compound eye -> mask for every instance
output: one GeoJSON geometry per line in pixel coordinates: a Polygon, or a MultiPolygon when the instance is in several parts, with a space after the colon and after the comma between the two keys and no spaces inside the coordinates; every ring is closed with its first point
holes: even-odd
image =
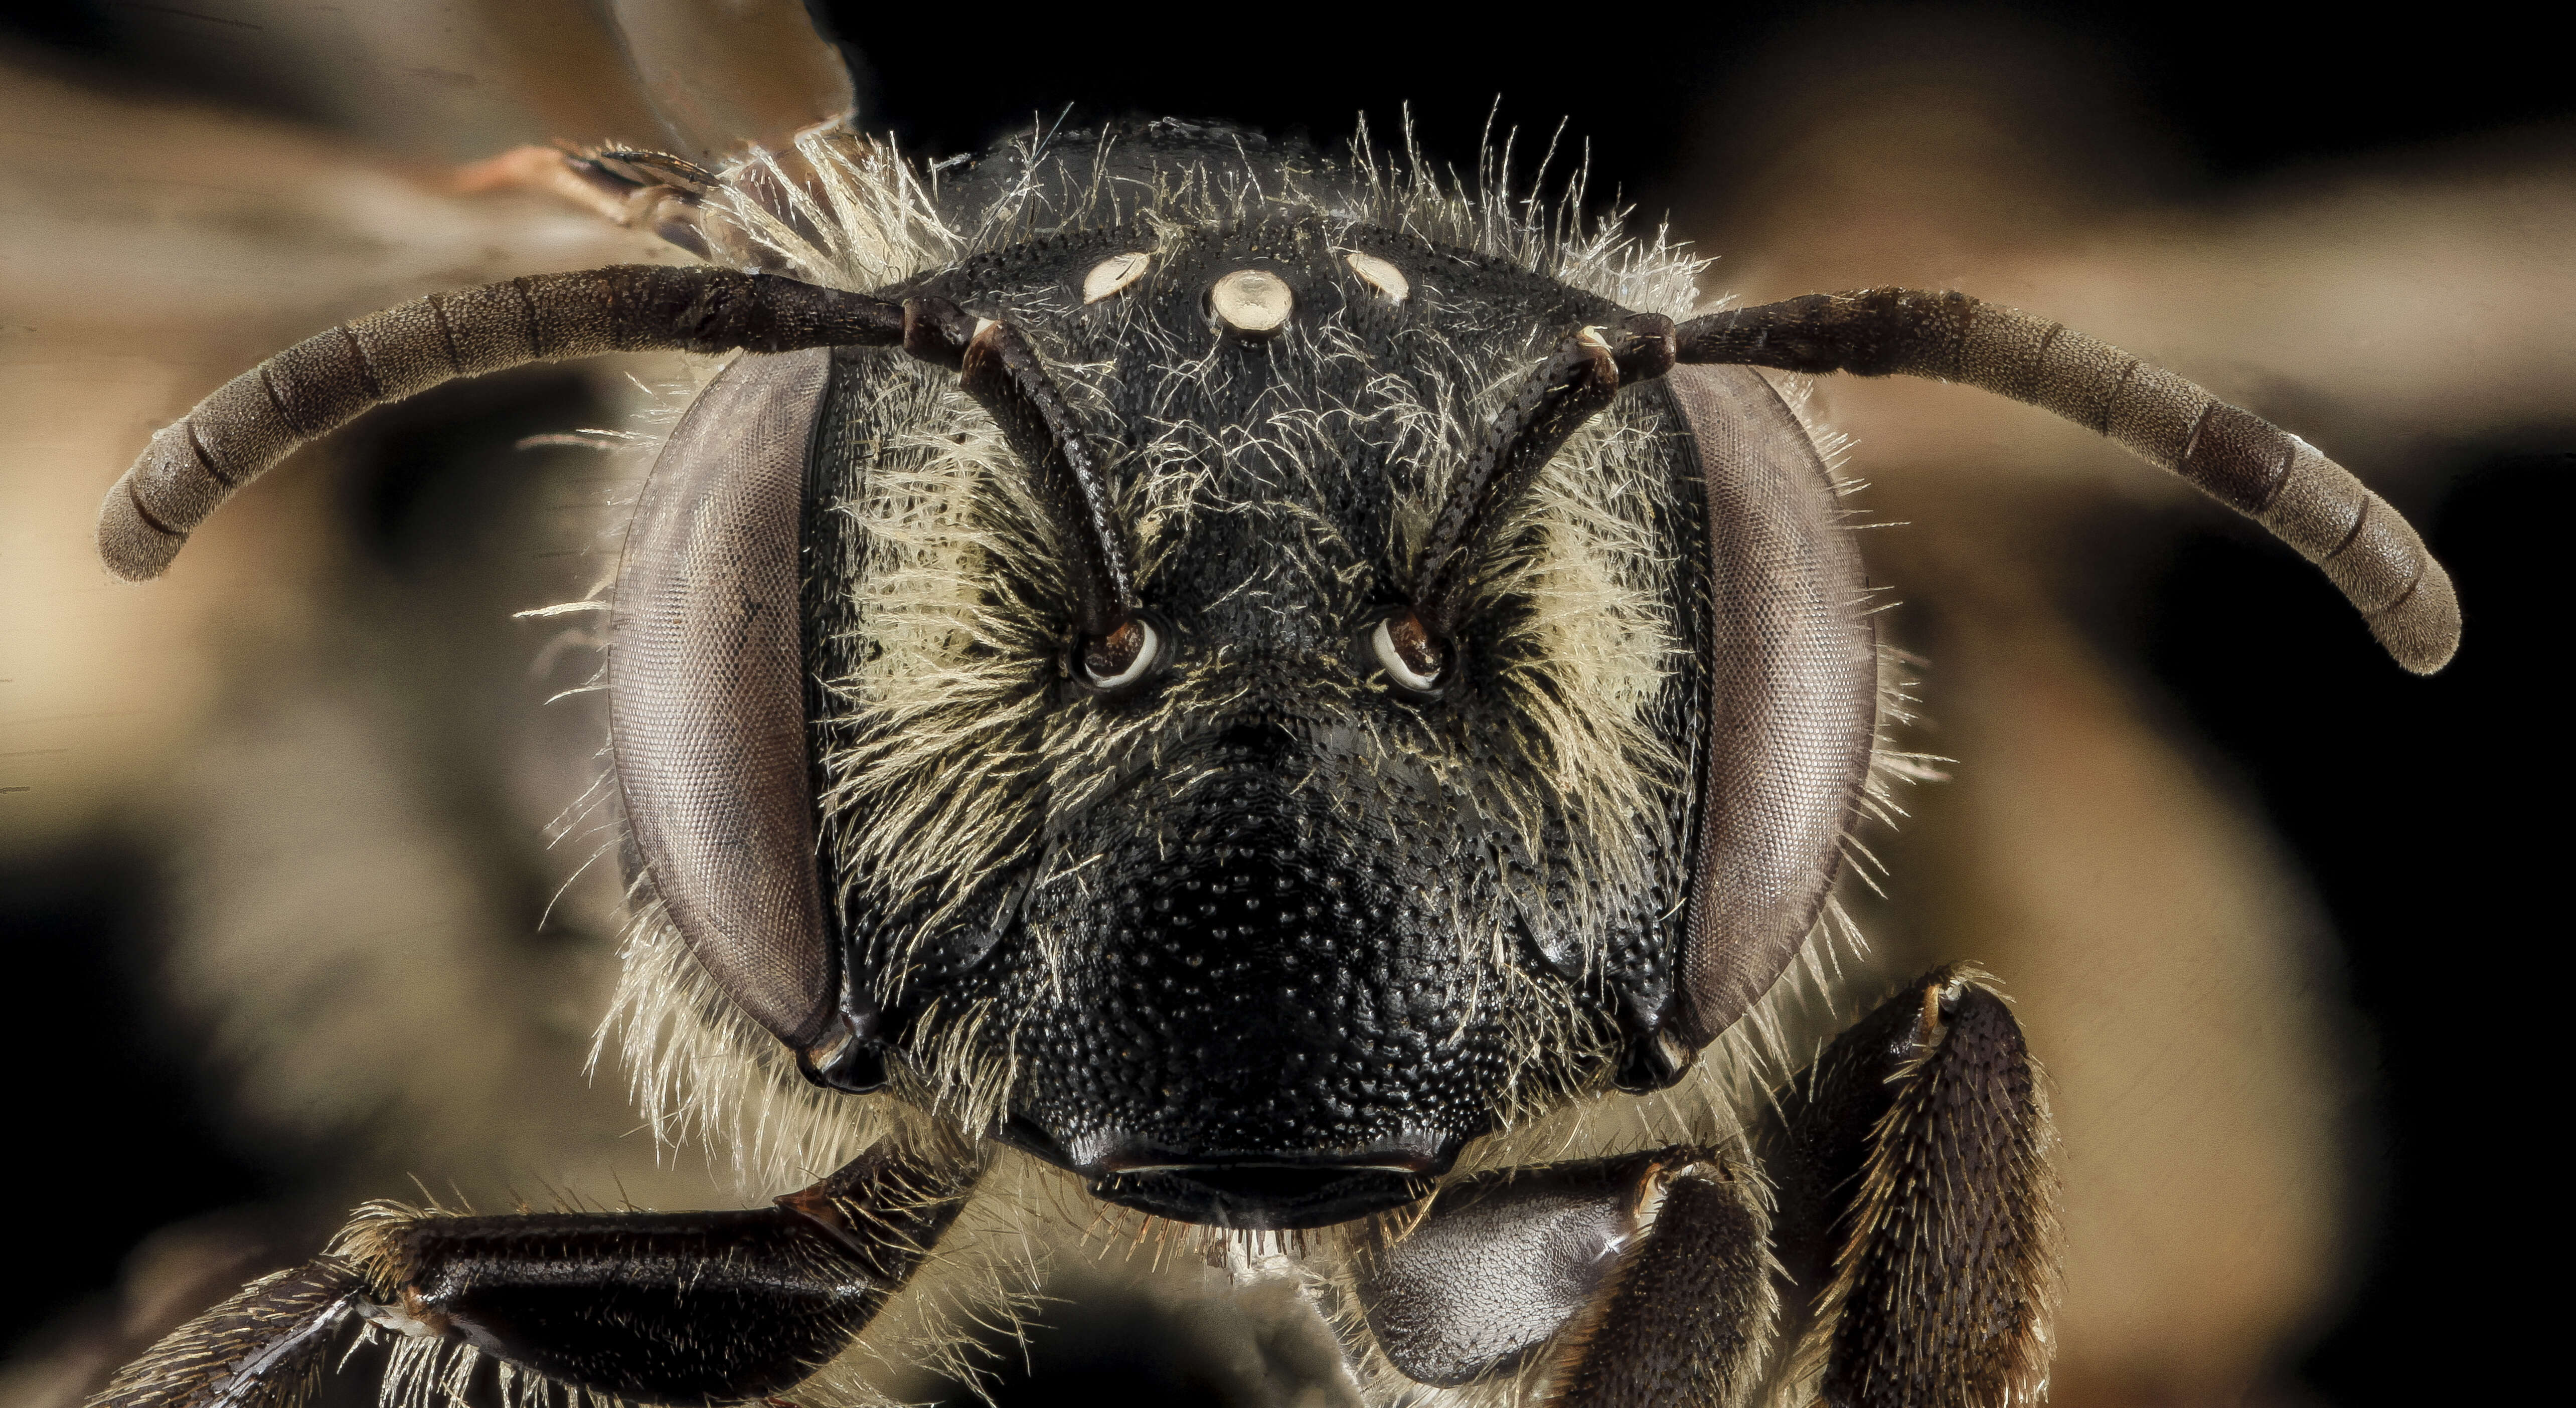
{"type": "Polygon", "coordinates": [[[1416,613],[1405,608],[1392,613],[1377,624],[1370,637],[1372,651],[1391,683],[1404,693],[1425,698],[1436,696],[1445,684],[1451,662],[1445,649],[1431,636],[1416,613]]]}
{"type": "Polygon", "coordinates": [[[1082,683],[1091,690],[1104,693],[1121,691],[1140,682],[1163,661],[1168,636],[1142,613],[1136,613],[1110,632],[1084,643],[1077,651],[1077,669],[1082,683]]]}

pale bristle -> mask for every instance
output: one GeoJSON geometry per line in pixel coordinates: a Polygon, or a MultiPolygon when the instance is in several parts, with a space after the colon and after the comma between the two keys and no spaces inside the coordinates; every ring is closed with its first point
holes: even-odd
{"type": "Polygon", "coordinates": [[[1238,221],[1269,211],[1320,210],[1330,221],[1412,231],[1428,239],[1508,261],[1636,310],[1682,317],[1703,306],[1697,279],[1710,263],[1672,240],[1664,225],[1643,240],[1626,232],[1630,206],[1587,212],[1587,168],[1579,161],[1558,164],[1553,145],[1516,191],[1512,133],[1487,148],[1474,184],[1422,154],[1407,123],[1398,151],[1380,152],[1363,120],[1348,147],[1331,158],[1289,159],[1257,184],[1238,171],[1186,166],[1163,171],[1155,184],[1105,180],[1099,173],[1109,142],[1060,141],[1050,129],[1036,128],[1012,145],[1024,178],[971,216],[942,215],[934,205],[935,185],[888,141],[832,125],[806,131],[788,152],[755,155],[731,169],[714,211],[806,280],[857,290],[875,289],[981,252],[1058,231],[1157,221],[1175,224],[1238,221]]]}
{"type": "Polygon", "coordinates": [[[701,1142],[711,1158],[729,1162],[733,1183],[746,1197],[764,1195],[811,1183],[884,1139],[915,1140],[920,1117],[886,1096],[856,1099],[804,1081],[783,1045],[741,1013],[697,960],[657,905],[647,905],[632,922],[622,949],[623,972],[612,1007],[594,1042],[592,1065],[614,1045],[627,1069],[632,1096],[659,1145],[701,1142]]]}

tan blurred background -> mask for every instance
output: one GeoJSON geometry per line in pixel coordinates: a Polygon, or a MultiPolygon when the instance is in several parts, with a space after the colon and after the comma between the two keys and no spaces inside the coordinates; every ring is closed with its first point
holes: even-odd
{"type": "MultiPolygon", "coordinates": [[[[1888,897],[1856,891],[1875,983],[1957,956],[2002,975],[2051,1070],[2066,1144],[2070,1254],[2056,1402],[2078,1405],[2355,1399],[2490,1325],[2426,1305],[2428,1285],[2479,1284],[2493,1177],[2538,1141],[2490,1115],[2523,1034],[2491,990],[2539,938],[2513,907],[2548,830],[2523,778],[2543,719],[2534,646],[2576,441],[2576,130],[2515,64],[2438,37],[2346,52],[2273,51],[2240,32],[2214,56],[2158,26],[2021,7],[1786,7],[1530,38],[1391,13],[1364,31],[1275,34],[1271,63],[1210,74],[1188,11],[956,36],[937,16],[839,12],[865,116],[924,152],[958,151],[1061,101],[1237,118],[1337,140],[1363,106],[1387,129],[1407,99],[1432,150],[1468,159],[1493,92],[1523,121],[1591,138],[1596,194],[1618,187],[1720,259],[1705,287],[1752,301],[1877,282],[1953,286],[2036,310],[2158,360],[2316,441],[2413,515],[2458,574],[2469,621],[2463,661],[2432,683],[2397,673],[2323,582],[2244,525],[2068,425],[1958,387],[1825,383],[1813,409],[1854,440],[1874,578],[1897,587],[1889,637],[1920,656],[1924,721],[1901,741],[1956,761],[1878,850],[1888,897]]],[[[456,194],[454,164],[552,137],[688,146],[726,96],[637,75],[613,28],[675,7],[537,0],[335,6],[195,0],[186,9],[74,4],[0,42],[0,926],[22,1014],[5,1036],[24,1087],[15,1205],[44,1225],[6,1292],[0,1403],[71,1404],[125,1353],[235,1278],[303,1253],[355,1199],[452,1188],[486,1207],[564,1196],[678,1205],[731,1199],[699,1161],[656,1162],[612,1075],[580,1075],[610,975],[614,865],[580,807],[603,731],[590,677],[592,617],[513,615],[581,596],[610,568],[633,458],[567,434],[667,406],[672,364],[599,362],[454,385],[361,423],[244,493],[156,586],[113,585],[89,555],[94,503],[151,432],[230,374],[315,328],[431,289],[673,252],[532,197],[456,194]]],[[[1066,1313],[1001,1395],[1239,1400],[1218,1349],[1164,1334],[1141,1304],[1066,1313]]]]}

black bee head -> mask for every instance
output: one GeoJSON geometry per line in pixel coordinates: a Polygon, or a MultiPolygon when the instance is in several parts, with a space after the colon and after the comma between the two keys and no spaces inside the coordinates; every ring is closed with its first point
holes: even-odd
{"type": "Polygon", "coordinates": [[[1065,553],[1004,430],[896,353],[845,353],[837,362],[808,495],[808,655],[821,690],[825,889],[837,896],[848,969],[920,1097],[1088,1177],[1099,1197],[1182,1220],[1245,1227],[1321,1226],[1421,1197],[1464,1142],[1602,1072],[1666,997],[1703,689],[1689,643],[1706,616],[1680,566],[1706,532],[1688,442],[1667,402],[1638,395],[1597,419],[1541,469],[1525,505],[1481,553],[1435,662],[1399,639],[1440,517],[1521,372],[1571,329],[1617,310],[1556,281],[1312,209],[1288,218],[1119,226],[1037,241],[970,261],[913,290],[1016,328],[1048,369],[1099,464],[1107,531],[1130,562],[1138,644],[1101,667],[1088,655],[1065,553]]]}

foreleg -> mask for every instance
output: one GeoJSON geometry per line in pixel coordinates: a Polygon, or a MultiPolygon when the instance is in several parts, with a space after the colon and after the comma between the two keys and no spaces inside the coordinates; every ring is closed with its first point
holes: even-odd
{"type": "Polygon", "coordinates": [[[1927,975],[1844,1034],[1785,1097],[1764,1145],[1779,1184],[1777,1220],[1749,1171],[1713,1151],[1686,1148],[1474,1178],[1446,1187],[1418,1222],[1360,1263],[1356,1282],[1364,1318],[1391,1366],[1424,1385],[1452,1388],[1522,1371],[1559,1408],[1734,1408],[1771,1386],[1786,1403],[1819,1398],[1837,1408],[1999,1408],[2036,1401],[2045,1387],[2055,1286],[2055,1188],[2039,1073],[2011,1013],[1980,973],[1948,967],[1927,975]],[[1797,1348],[1766,1372],[1766,1353],[1775,1340],[1797,1348]]]}
{"type": "Polygon", "coordinates": [[[2045,1392],[2056,1291],[2057,1190],[2050,1159],[2052,1141],[2039,1070],[2010,1011],[1982,973],[1954,965],[1927,974],[1842,1035],[1782,1100],[1769,1162],[1779,1183],[1778,1247],[1789,1285],[1786,1331],[1800,1346],[1784,1376],[1839,1408],[1990,1408],[2036,1402],[2045,1392]]]}
{"type": "Polygon", "coordinates": [[[695,1405],[768,1397],[796,1384],[834,1357],[910,1276],[965,1201],[973,1170],[940,1168],[874,1151],[813,1186],[751,1211],[445,1217],[379,1205],[361,1213],[327,1256],[259,1282],[175,1332],[120,1375],[90,1408],[281,1408],[301,1401],[342,1329],[362,1319],[412,1339],[470,1349],[555,1382],[637,1402],[695,1405]]]}
{"type": "Polygon", "coordinates": [[[365,1286],[362,1275],[345,1259],[326,1255],[304,1265],[260,1278],[159,1341],[150,1351],[120,1371],[103,1392],[89,1400],[87,1408],[261,1408],[301,1403],[317,1384],[328,1355],[355,1318],[356,1303],[365,1286]]]}

